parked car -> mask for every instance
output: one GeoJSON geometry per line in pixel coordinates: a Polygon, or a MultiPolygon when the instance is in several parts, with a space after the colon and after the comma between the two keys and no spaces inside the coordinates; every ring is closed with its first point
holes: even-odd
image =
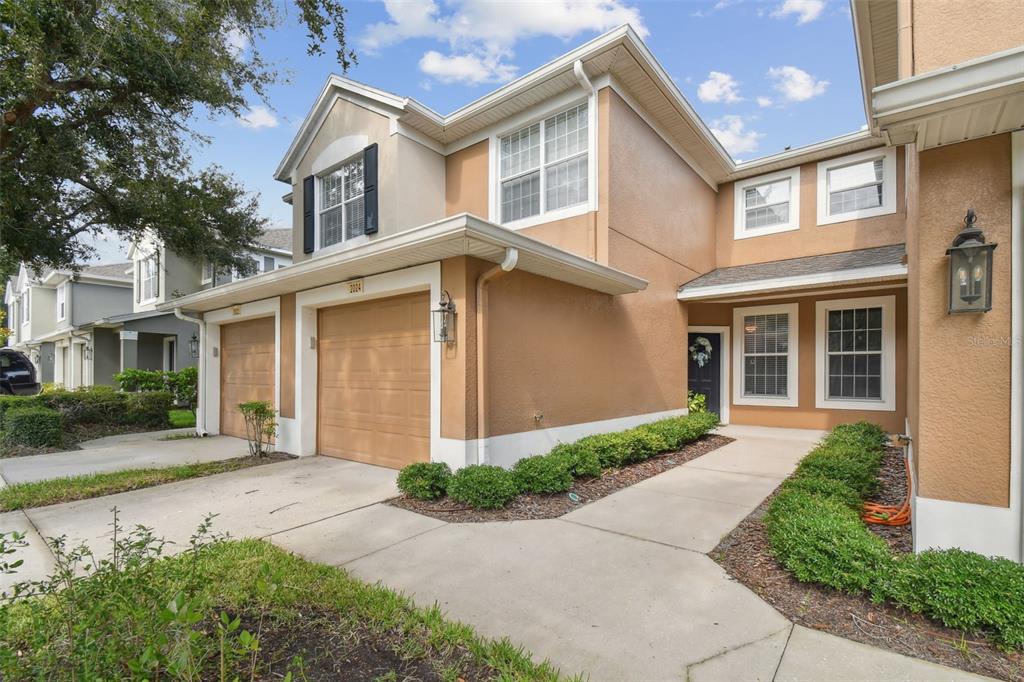
{"type": "Polygon", "coordinates": [[[0,395],[34,395],[40,392],[40,385],[37,380],[35,368],[27,356],[20,352],[4,347],[0,352],[0,395]]]}

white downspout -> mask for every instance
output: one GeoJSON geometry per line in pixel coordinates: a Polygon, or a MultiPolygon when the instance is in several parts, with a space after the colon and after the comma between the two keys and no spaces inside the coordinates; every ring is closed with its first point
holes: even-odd
{"type": "Polygon", "coordinates": [[[191,317],[184,314],[179,307],[175,307],[173,312],[177,319],[196,324],[199,330],[199,357],[197,382],[198,392],[198,403],[196,413],[196,431],[199,436],[208,436],[206,425],[206,388],[205,383],[207,362],[206,361],[206,325],[203,319],[191,317]]]}
{"type": "Polygon", "coordinates": [[[509,247],[501,264],[491,268],[478,277],[476,291],[476,317],[477,337],[476,341],[477,399],[477,464],[484,464],[488,462],[486,454],[486,409],[486,335],[487,286],[489,282],[515,269],[518,259],[518,252],[516,248],[509,247]]]}
{"type": "Polygon", "coordinates": [[[573,69],[574,75],[580,86],[590,94],[594,93],[594,87],[587,75],[583,67],[582,60],[578,59],[573,63],[573,69]]]}

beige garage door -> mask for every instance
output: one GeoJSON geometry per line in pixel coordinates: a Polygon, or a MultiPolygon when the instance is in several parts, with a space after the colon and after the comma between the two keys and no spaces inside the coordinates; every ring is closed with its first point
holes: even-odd
{"type": "Polygon", "coordinates": [[[398,469],[412,462],[430,461],[430,367],[429,298],[427,292],[323,309],[319,312],[318,449],[323,454],[398,469]]]}
{"type": "Polygon", "coordinates": [[[275,329],[273,317],[266,317],[221,326],[221,370],[220,374],[221,390],[220,431],[224,434],[245,438],[246,434],[244,421],[236,406],[240,403],[258,400],[274,403],[275,350],[275,329]]]}

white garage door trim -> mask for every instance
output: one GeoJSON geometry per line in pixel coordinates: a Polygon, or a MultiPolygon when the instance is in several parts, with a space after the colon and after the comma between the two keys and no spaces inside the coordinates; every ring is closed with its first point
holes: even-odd
{"type": "MultiPolygon", "coordinates": [[[[295,454],[304,455],[316,454],[318,379],[315,340],[317,336],[317,311],[322,308],[428,290],[431,309],[441,297],[441,262],[434,262],[405,269],[364,278],[361,287],[350,286],[349,282],[338,283],[298,293],[296,297],[296,411],[294,424],[285,424],[288,420],[282,420],[282,437],[288,437],[279,447],[295,454]]],[[[432,461],[437,461],[441,450],[441,344],[431,342],[430,352],[430,452],[432,461]]]]}
{"type": "Polygon", "coordinates": [[[245,304],[239,306],[211,311],[205,314],[206,330],[206,378],[200,377],[200,383],[204,388],[205,403],[208,407],[206,414],[206,431],[212,435],[220,434],[221,392],[220,380],[221,372],[221,325],[244,321],[262,317],[274,317],[275,338],[274,403],[275,410],[280,410],[280,299],[275,297],[245,304]]]}

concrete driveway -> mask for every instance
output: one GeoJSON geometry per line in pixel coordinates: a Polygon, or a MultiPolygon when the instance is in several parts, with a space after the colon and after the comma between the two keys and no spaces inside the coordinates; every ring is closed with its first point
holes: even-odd
{"type": "MultiPolygon", "coordinates": [[[[144,523],[175,542],[184,542],[207,510],[220,512],[214,528],[240,536],[260,536],[316,561],[341,566],[360,578],[408,592],[422,606],[437,602],[449,615],[492,637],[507,637],[569,673],[586,672],[592,680],[969,680],[974,676],[796,626],[729,576],[705,554],[768,495],[821,435],[817,432],[729,427],[722,430],[737,441],[698,459],[553,520],[479,524],[449,524],[379,503],[395,493],[393,471],[321,457],[291,461],[97,499],[0,516],[0,530],[15,526],[103,545],[109,532],[110,508],[117,505],[126,524],[144,523]]],[[[29,563],[45,557],[35,546],[29,563]]]]}

